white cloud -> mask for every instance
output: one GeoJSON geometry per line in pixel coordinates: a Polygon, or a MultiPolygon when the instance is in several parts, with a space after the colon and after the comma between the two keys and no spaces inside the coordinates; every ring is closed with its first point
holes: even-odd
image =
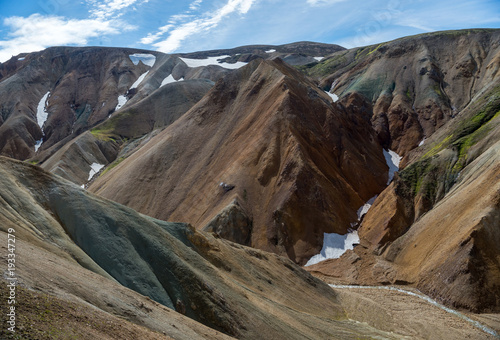
{"type": "MultiPolygon", "coordinates": [[[[141,0],[105,0],[102,2],[98,2],[95,0],[87,0],[87,3],[94,7],[90,12],[92,17],[100,19],[118,18],[124,14],[123,10],[135,4],[141,0]]],[[[146,3],[150,0],[143,0],[142,3],[146,3]]]]}
{"type": "MultiPolygon", "coordinates": [[[[207,13],[189,22],[184,23],[169,32],[171,33],[166,40],[154,44],[153,46],[159,51],[170,53],[176,51],[180,47],[182,42],[190,36],[206,31],[210,30],[218,26],[224,18],[231,14],[236,12],[242,15],[246,14],[257,0],[229,0],[225,5],[214,12],[207,13]]],[[[158,33],[150,36],[152,37],[158,37],[162,35],[158,33]]],[[[140,41],[150,41],[149,36],[140,41]]]]}
{"type": "Polygon", "coordinates": [[[402,18],[396,22],[398,25],[407,27],[414,28],[421,30],[425,32],[430,32],[435,30],[435,28],[425,25],[422,24],[422,21],[412,18],[402,18]]]}
{"type": "Polygon", "coordinates": [[[402,10],[401,14],[396,19],[394,24],[418,29],[427,32],[436,30],[451,29],[474,28],[493,24],[499,20],[499,8],[494,9],[483,4],[467,1],[446,0],[448,1],[440,1],[421,8],[409,8],[402,10]]]}
{"type": "Polygon", "coordinates": [[[30,52],[42,50],[50,46],[63,45],[86,45],[89,39],[105,35],[119,34],[124,31],[133,29],[134,27],[115,20],[87,19],[83,20],[71,19],[55,16],[43,16],[39,14],[34,14],[26,18],[24,17],[9,17],[4,20],[4,26],[10,27],[9,39],[0,41],[0,62],[6,61],[12,56],[24,52],[30,52]]]}
{"type": "Polygon", "coordinates": [[[347,0],[307,0],[307,3],[313,6],[329,5],[346,1],[347,0]]]}
{"type": "Polygon", "coordinates": [[[160,39],[163,34],[167,33],[170,29],[174,27],[174,25],[170,24],[158,28],[160,30],[156,33],[150,33],[145,37],[140,40],[140,43],[147,45],[151,44],[160,39]]]}
{"type": "Polygon", "coordinates": [[[198,9],[203,1],[204,0],[196,0],[194,1],[189,5],[189,9],[192,11],[194,11],[198,9]]]}

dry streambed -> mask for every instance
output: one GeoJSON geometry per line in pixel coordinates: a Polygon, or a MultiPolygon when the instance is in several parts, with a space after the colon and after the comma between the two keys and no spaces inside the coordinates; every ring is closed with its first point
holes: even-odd
{"type": "Polygon", "coordinates": [[[369,286],[341,285],[329,284],[338,293],[340,300],[350,319],[368,323],[371,326],[381,330],[398,334],[406,338],[431,339],[491,339],[500,338],[498,326],[500,322],[500,315],[490,314],[486,315],[467,315],[444,306],[416,290],[408,290],[397,287],[387,286],[369,286]]]}

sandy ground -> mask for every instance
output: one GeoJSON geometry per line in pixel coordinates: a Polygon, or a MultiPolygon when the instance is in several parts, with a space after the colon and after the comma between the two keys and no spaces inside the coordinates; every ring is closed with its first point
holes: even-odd
{"type": "MultiPolygon", "coordinates": [[[[362,322],[366,322],[371,326],[384,331],[396,333],[409,339],[495,339],[496,337],[489,334],[456,315],[452,314],[417,297],[408,295],[402,292],[377,289],[343,288],[333,288],[339,295],[341,304],[346,310],[349,318],[362,322]]],[[[476,320],[498,333],[500,324],[500,314],[486,314],[482,315],[466,314],[469,318],[476,320]]]]}

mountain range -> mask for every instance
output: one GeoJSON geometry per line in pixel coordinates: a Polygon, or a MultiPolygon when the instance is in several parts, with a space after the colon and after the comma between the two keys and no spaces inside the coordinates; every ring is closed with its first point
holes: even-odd
{"type": "Polygon", "coordinates": [[[308,42],[275,46],[265,45],[245,46],[232,49],[173,54],[125,48],[81,47],[58,47],[16,56],[0,65],[0,182],[0,235],[6,248],[9,230],[15,230],[19,304],[18,331],[27,338],[171,338],[180,339],[237,337],[278,339],[329,338],[496,338],[500,327],[500,29],[475,29],[431,33],[349,50],[340,46],[308,42]],[[421,302],[423,294],[442,304],[443,308],[421,302]],[[449,314],[451,307],[464,314],[449,314]]]}

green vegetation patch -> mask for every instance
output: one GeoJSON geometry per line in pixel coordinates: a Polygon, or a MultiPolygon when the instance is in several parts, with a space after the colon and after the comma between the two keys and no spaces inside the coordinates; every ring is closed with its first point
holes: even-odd
{"type": "Polygon", "coordinates": [[[448,135],[450,136],[445,137],[442,141],[433,146],[427,153],[423,155],[421,159],[425,159],[426,158],[431,157],[437,154],[448,146],[449,146],[451,139],[452,141],[453,135],[448,135]]]}
{"type": "Polygon", "coordinates": [[[479,112],[470,119],[464,122],[459,126],[457,136],[457,140],[473,133],[488,123],[493,119],[498,116],[500,109],[500,97],[496,97],[487,104],[485,108],[479,112]]]}
{"type": "Polygon", "coordinates": [[[424,176],[429,173],[432,167],[430,158],[427,158],[416,162],[407,167],[399,173],[400,178],[407,184],[410,189],[410,195],[415,196],[420,190],[424,176]]]}
{"type": "Polygon", "coordinates": [[[384,45],[384,43],[382,43],[380,44],[375,47],[371,46],[370,49],[369,53],[366,55],[369,55],[377,51],[380,47],[384,45]]]}
{"type": "Polygon", "coordinates": [[[101,124],[91,130],[90,131],[94,137],[102,141],[116,141],[120,137],[115,133],[117,125],[125,114],[121,114],[121,115],[113,117],[101,124]]]}
{"type": "Polygon", "coordinates": [[[344,92],[357,92],[361,94],[369,100],[375,100],[381,93],[385,93],[389,94],[393,92],[395,87],[395,83],[386,84],[386,76],[379,76],[376,78],[368,78],[361,76],[352,83],[350,85],[344,92]]]}
{"type": "Polygon", "coordinates": [[[100,128],[95,128],[90,131],[93,136],[98,139],[102,141],[116,141],[116,136],[108,130],[98,129],[100,128]]]}
{"type": "Polygon", "coordinates": [[[345,53],[340,53],[332,57],[315,64],[312,67],[308,68],[307,65],[300,70],[304,71],[307,74],[314,77],[322,77],[333,73],[346,64],[347,60],[346,56],[348,52],[343,52],[345,53]]]}
{"type": "Polygon", "coordinates": [[[413,100],[410,90],[411,89],[407,89],[405,95],[406,93],[406,97],[411,101],[413,100]]]}
{"type": "Polygon", "coordinates": [[[490,122],[500,116],[500,89],[496,89],[493,95],[489,94],[480,101],[482,108],[468,119],[464,119],[453,132],[434,145],[417,161],[400,172],[399,176],[406,185],[408,193],[414,197],[420,195],[426,198],[431,202],[434,203],[450,190],[455,182],[459,172],[470,162],[469,155],[469,149],[487,136],[494,126],[490,122]],[[447,149],[450,150],[443,153],[440,152],[447,149]]]}
{"type": "Polygon", "coordinates": [[[126,157],[120,157],[112,163],[103,171],[102,172],[100,176],[104,175],[106,173],[111,170],[115,167],[119,165],[126,157]]]}
{"type": "Polygon", "coordinates": [[[492,127],[489,123],[496,118],[500,116],[500,111],[497,111],[495,115],[484,123],[486,119],[482,112],[474,117],[471,121],[472,128],[479,126],[475,131],[455,141],[453,145],[456,149],[458,153],[458,160],[455,166],[455,168],[459,170],[463,168],[467,164],[468,156],[468,152],[471,147],[487,136],[490,131],[491,131],[492,127]]]}

